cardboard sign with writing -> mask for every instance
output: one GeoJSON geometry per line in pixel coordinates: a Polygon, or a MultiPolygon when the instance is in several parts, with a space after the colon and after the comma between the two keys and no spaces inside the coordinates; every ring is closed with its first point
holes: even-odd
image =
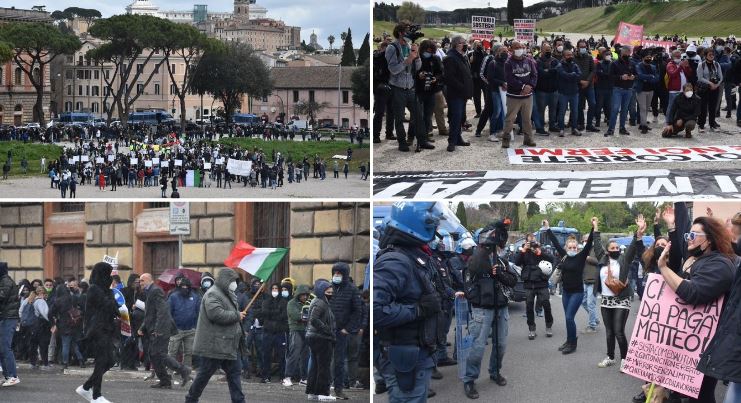
{"type": "Polygon", "coordinates": [[[181,166],[183,165],[183,161],[181,160],[175,160],[174,163],[175,166],[181,166]]]}
{"type": "Polygon", "coordinates": [[[661,274],[650,274],[647,281],[643,299],[630,337],[629,348],[621,369],[624,373],[678,392],[697,399],[704,375],[696,370],[701,354],[707,347],[716,330],[723,302],[723,296],[708,305],[696,305],[686,304],[666,283],[661,274]]]}
{"type": "Polygon", "coordinates": [[[109,155],[108,156],[108,161],[113,162],[115,159],[115,155],[111,155],[113,154],[109,155]]]}
{"type": "Polygon", "coordinates": [[[215,162],[216,165],[223,165],[224,161],[224,158],[217,158],[215,162]]]}
{"type": "Polygon", "coordinates": [[[530,43],[534,43],[535,27],[536,23],[534,19],[514,19],[513,23],[513,27],[515,34],[515,40],[530,43]]]}
{"type": "Polygon", "coordinates": [[[145,167],[151,167],[153,166],[153,162],[150,160],[146,160],[148,161],[144,161],[145,167]]]}
{"type": "Polygon", "coordinates": [[[495,29],[495,18],[486,16],[472,16],[471,27],[471,38],[479,40],[490,40],[494,37],[495,29]]]}
{"type": "Polygon", "coordinates": [[[81,162],[88,162],[89,160],[89,156],[87,155],[82,155],[81,158],[81,162]]]}
{"type": "Polygon", "coordinates": [[[102,164],[104,163],[104,159],[101,157],[96,157],[96,164],[102,164]]]}
{"type": "Polygon", "coordinates": [[[158,165],[160,164],[160,159],[158,158],[153,158],[152,161],[153,164],[158,165]]]}
{"type": "Polygon", "coordinates": [[[138,158],[131,158],[130,160],[130,164],[133,165],[137,165],[138,163],[138,158]]]}
{"type": "Polygon", "coordinates": [[[211,163],[204,163],[204,169],[206,170],[210,170],[211,168],[211,163]]]}
{"type": "Polygon", "coordinates": [[[160,166],[164,168],[167,167],[169,167],[169,161],[167,160],[163,160],[162,162],[161,160],[160,166]]]}

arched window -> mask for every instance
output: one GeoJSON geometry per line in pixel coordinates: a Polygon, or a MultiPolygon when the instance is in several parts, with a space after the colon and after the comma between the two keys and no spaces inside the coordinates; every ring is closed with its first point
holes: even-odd
{"type": "Polygon", "coordinates": [[[22,112],[23,110],[23,105],[21,104],[16,104],[14,108],[14,111],[17,112],[22,112]]]}
{"type": "Polygon", "coordinates": [[[19,67],[18,66],[15,70],[14,83],[14,85],[22,85],[22,75],[23,73],[21,68],[19,67]]]}

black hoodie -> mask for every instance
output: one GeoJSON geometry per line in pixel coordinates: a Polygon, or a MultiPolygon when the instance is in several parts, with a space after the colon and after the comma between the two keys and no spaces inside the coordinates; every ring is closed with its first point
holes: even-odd
{"type": "Polygon", "coordinates": [[[118,316],[118,307],[110,287],[112,282],[111,273],[113,268],[110,264],[103,262],[99,262],[94,265],[89,283],[90,285],[87,292],[83,331],[85,339],[99,345],[112,343],[118,336],[118,330],[116,324],[116,319],[118,316]]]}
{"type": "Polygon", "coordinates": [[[5,319],[18,319],[19,317],[20,300],[18,294],[20,290],[8,273],[8,267],[7,262],[0,262],[0,320],[5,319]]]}

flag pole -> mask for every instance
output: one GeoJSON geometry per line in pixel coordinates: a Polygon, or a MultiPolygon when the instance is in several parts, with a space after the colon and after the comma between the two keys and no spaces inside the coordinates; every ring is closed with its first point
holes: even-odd
{"type": "Polygon", "coordinates": [[[255,301],[265,289],[267,283],[263,282],[261,286],[255,294],[242,312],[246,315],[248,311],[251,307],[255,301]]]}

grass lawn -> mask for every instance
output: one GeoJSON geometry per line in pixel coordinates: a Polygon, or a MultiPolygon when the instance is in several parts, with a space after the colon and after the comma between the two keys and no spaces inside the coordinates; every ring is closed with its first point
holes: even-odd
{"type": "MultiPolygon", "coordinates": [[[[454,35],[451,31],[455,33],[470,34],[471,29],[470,25],[456,25],[434,26],[427,26],[423,24],[420,31],[425,34],[424,38],[441,39],[446,36],[451,37],[454,35]]],[[[385,32],[391,35],[396,22],[384,21],[373,21],[373,37],[380,37],[385,32]]],[[[496,28],[496,35],[500,32],[505,33],[507,27],[496,28]]]]}
{"type": "Polygon", "coordinates": [[[0,144],[0,160],[3,166],[7,162],[8,152],[10,150],[12,157],[10,176],[22,176],[21,165],[21,161],[25,155],[28,162],[28,176],[40,176],[40,159],[45,156],[48,165],[51,160],[56,160],[62,154],[63,148],[57,145],[33,143],[24,143],[21,141],[2,141],[0,144]]]}
{"type": "MultiPolygon", "coordinates": [[[[307,141],[308,142],[284,141],[265,141],[260,139],[242,138],[226,138],[219,141],[223,145],[238,145],[243,149],[251,151],[256,147],[262,149],[270,159],[274,148],[277,152],[281,152],[287,158],[290,154],[295,162],[302,159],[305,154],[313,161],[312,157],[317,153],[327,161],[330,161],[333,155],[346,155],[346,151],[350,144],[344,141],[327,141],[323,140],[319,142],[307,141]]],[[[352,145],[353,153],[353,157],[350,163],[350,167],[353,171],[359,169],[360,163],[364,164],[369,160],[370,156],[369,140],[364,138],[364,143],[361,149],[356,143],[352,145]]],[[[327,165],[331,169],[331,162],[327,165]]]]}

